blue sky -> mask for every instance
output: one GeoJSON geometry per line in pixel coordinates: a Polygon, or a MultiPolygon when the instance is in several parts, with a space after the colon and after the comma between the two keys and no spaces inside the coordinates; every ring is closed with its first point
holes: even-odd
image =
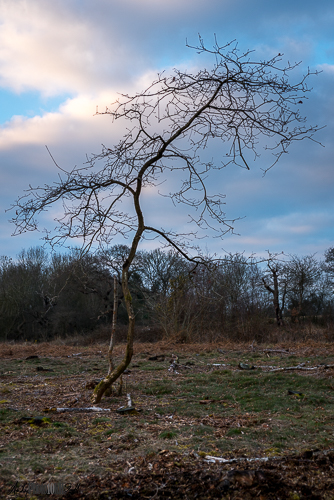
{"type": "MultiPolygon", "coordinates": [[[[226,236],[223,241],[208,238],[202,242],[210,253],[245,251],[246,255],[253,253],[264,255],[266,250],[304,255],[317,252],[319,258],[334,242],[334,5],[332,0],[313,1],[211,0],[205,2],[196,0],[58,0],[0,0],[0,255],[15,256],[21,249],[41,244],[40,232],[11,237],[14,227],[8,223],[11,213],[5,211],[29,184],[42,185],[57,179],[57,171],[45,148],[47,144],[58,163],[65,169],[84,163],[86,154],[99,152],[102,144],[113,145],[122,134],[106,116],[94,116],[97,104],[101,110],[115,100],[118,92],[137,92],[146,87],[162,69],[209,67],[210,62],[187,48],[185,43],[196,45],[199,32],[208,46],[213,43],[214,32],[222,45],[236,38],[241,50],[255,49],[254,58],[263,59],[281,53],[292,63],[302,61],[297,73],[304,73],[309,68],[323,72],[310,80],[313,90],[303,109],[309,124],[327,125],[316,137],[325,147],[309,141],[293,145],[288,153],[264,178],[261,169],[267,165],[262,157],[253,164],[250,172],[238,168],[222,170],[219,179],[219,192],[226,194],[226,218],[241,218],[235,225],[236,235],[226,236]]],[[[150,219],[159,226],[173,222],[176,230],[184,228],[187,213],[179,207],[173,212],[163,199],[149,195],[143,204],[150,219]]],[[[42,221],[52,225],[53,216],[59,215],[59,206],[49,211],[42,221]]],[[[211,152],[219,155],[219,147],[211,152]]]]}
{"type": "Polygon", "coordinates": [[[5,127],[7,122],[13,119],[14,116],[24,116],[28,118],[38,115],[42,115],[46,112],[56,112],[61,104],[65,99],[71,97],[66,95],[60,95],[44,97],[37,91],[29,91],[14,93],[9,89],[7,90],[3,88],[0,92],[1,101],[0,114],[0,118],[2,127],[5,127]]]}

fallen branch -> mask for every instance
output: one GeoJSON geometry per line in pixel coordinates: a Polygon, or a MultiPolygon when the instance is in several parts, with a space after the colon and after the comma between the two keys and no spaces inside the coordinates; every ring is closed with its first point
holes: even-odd
{"type": "Polygon", "coordinates": [[[203,460],[208,463],[231,463],[239,461],[246,461],[251,462],[256,461],[260,461],[264,462],[268,461],[272,459],[282,459],[282,457],[275,457],[277,456],[271,457],[251,458],[241,458],[225,459],[221,457],[216,457],[208,455],[206,455],[203,460]]]}
{"type": "Polygon", "coordinates": [[[270,372],[282,371],[295,370],[314,371],[312,370],[324,369],[333,368],[334,366],[334,365],[318,365],[314,367],[304,367],[305,363],[302,363],[302,364],[295,366],[291,367],[275,368],[271,369],[270,372]]]}
{"type": "Polygon", "coordinates": [[[111,410],[109,409],[105,409],[97,407],[89,407],[85,408],[50,408],[43,411],[52,412],[101,412],[105,411],[109,412],[111,410]]]}
{"type": "MultiPolygon", "coordinates": [[[[312,367],[306,367],[304,362],[296,366],[284,367],[278,367],[270,365],[254,365],[251,369],[260,369],[268,371],[268,372],[285,371],[297,370],[312,371],[320,369],[325,369],[334,368],[334,364],[328,365],[319,365],[312,367]]],[[[216,364],[208,364],[206,365],[215,367],[219,366],[234,367],[236,366],[229,364],[218,364],[214,363],[216,364]]],[[[238,364],[238,368],[241,368],[242,363],[238,364]]]]}
{"type": "Polygon", "coordinates": [[[295,355],[297,354],[288,350],[284,350],[283,348],[283,350],[273,349],[262,349],[263,352],[268,352],[279,353],[295,355]]]}
{"type": "MultiPolygon", "coordinates": [[[[271,460],[279,460],[286,459],[286,456],[276,456],[253,458],[249,458],[243,457],[239,458],[225,459],[221,457],[218,457],[207,455],[202,459],[208,463],[231,463],[241,461],[249,461],[247,462],[260,461],[265,462],[271,460]]],[[[311,456],[318,456],[323,455],[325,456],[334,451],[334,449],[331,448],[326,450],[317,450],[311,451],[311,456]]],[[[201,457],[195,452],[192,453],[198,458],[201,457]]]]}

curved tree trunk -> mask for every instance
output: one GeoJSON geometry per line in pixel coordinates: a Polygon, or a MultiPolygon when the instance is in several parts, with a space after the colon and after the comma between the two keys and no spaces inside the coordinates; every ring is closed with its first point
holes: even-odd
{"type": "Polygon", "coordinates": [[[132,244],[129,254],[123,265],[122,272],[122,288],[126,307],[129,321],[126,350],[124,357],[120,364],[110,373],[95,387],[92,398],[93,403],[96,404],[100,402],[103,395],[107,389],[111,388],[112,384],[118,379],[130,363],[133,355],[133,344],[135,320],[135,315],[133,310],[132,299],[128,284],[128,272],[135,255],[144,230],[144,221],[139,201],[139,197],[141,192],[142,179],[141,181],[142,171],[138,176],[137,181],[137,188],[134,194],[134,203],[136,212],[138,219],[138,227],[135,235],[132,244]]]}

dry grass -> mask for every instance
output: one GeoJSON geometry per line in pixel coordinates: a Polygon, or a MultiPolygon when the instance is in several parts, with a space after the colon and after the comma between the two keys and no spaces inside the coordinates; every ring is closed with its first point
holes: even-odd
{"type": "MultiPolygon", "coordinates": [[[[171,339],[155,343],[136,343],[129,374],[123,377],[125,392],[130,392],[139,413],[128,415],[117,414],[116,409],[127,404],[126,395],[103,398],[100,407],[111,411],[104,413],[61,413],[44,411],[53,407],[68,407],[75,408],[89,406],[92,390],[86,388],[87,383],[105,376],[107,371],[107,342],[84,345],[73,345],[73,339],[59,339],[49,343],[0,343],[1,368],[0,373],[0,471],[6,488],[15,480],[37,482],[48,480],[74,483],[73,478],[84,483],[89,475],[104,477],[141,460],[148,464],[158,462],[162,452],[177,453],[178,461],[187,460],[195,452],[196,461],[206,454],[225,457],[283,457],[309,450],[334,448],[333,412],[334,408],[333,369],[320,369],[313,372],[291,372],[267,373],[265,369],[244,371],[238,369],[239,361],[262,366],[293,366],[301,362],[311,365],[334,363],[334,347],[332,343],[310,339],[305,342],[283,341],[265,344],[225,341],[196,344],[179,344],[171,339]],[[175,374],[168,372],[170,354],[179,354],[181,364],[188,366],[175,374]],[[48,417],[40,426],[21,418],[37,416],[48,417]],[[301,391],[306,397],[287,396],[287,388],[301,391]],[[164,362],[150,361],[148,357],[160,354],[166,355],[164,362]],[[39,358],[27,360],[33,354],[39,358]],[[42,367],[53,371],[36,370],[42,367]]],[[[120,344],[115,347],[116,362],[121,359],[125,346],[120,344]]]]}

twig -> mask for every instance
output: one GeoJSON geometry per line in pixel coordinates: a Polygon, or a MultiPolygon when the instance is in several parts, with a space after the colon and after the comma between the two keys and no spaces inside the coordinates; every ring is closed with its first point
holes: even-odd
{"type": "Polygon", "coordinates": [[[296,366],[288,367],[282,367],[280,368],[264,366],[257,366],[254,368],[263,368],[261,369],[272,368],[268,371],[272,372],[281,371],[302,370],[307,371],[311,371],[315,370],[322,369],[334,368],[334,365],[319,365],[312,367],[305,367],[305,362],[301,364],[296,366]]]}
{"type": "Polygon", "coordinates": [[[97,412],[101,411],[101,412],[105,411],[109,412],[111,410],[97,407],[88,407],[86,408],[51,408],[45,411],[54,412],[97,412]]]}
{"type": "Polygon", "coordinates": [[[262,349],[263,352],[274,352],[288,354],[294,355],[297,353],[291,352],[288,350],[286,350],[282,349],[284,350],[272,349],[262,349]]]}

